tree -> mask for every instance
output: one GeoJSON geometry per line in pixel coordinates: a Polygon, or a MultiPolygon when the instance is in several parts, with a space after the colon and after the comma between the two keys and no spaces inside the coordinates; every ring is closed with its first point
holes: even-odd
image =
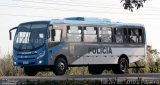
{"type": "Polygon", "coordinates": [[[125,3],[123,3],[124,9],[127,9],[131,11],[132,13],[133,11],[133,9],[134,7],[138,9],[141,7],[143,7],[143,2],[144,4],[146,0],[124,0],[120,1],[125,3]]]}
{"type": "Polygon", "coordinates": [[[149,72],[152,73],[159,72],[160,61],[159,56],[159,51],[158,53],[157,49],[152,49],[152,46],[149,46],[148,44],[147,49],[147,63],[149,72]]]}

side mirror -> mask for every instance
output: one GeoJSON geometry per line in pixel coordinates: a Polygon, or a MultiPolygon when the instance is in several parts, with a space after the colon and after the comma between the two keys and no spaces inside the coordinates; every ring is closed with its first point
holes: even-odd
{"type": "Polygon", "coordinates": [[[10,31],[17,29],[19,27],[15,27],[9,30],[9,37],[10,35],[9,39],[12,40],[12,32],[10,31]]]}
{"type": "Polygon", "coordinates": [[[12,33],[13,32],[9,31],[9,37],[10,35],[9,39],[12,40],[12,33]]]}

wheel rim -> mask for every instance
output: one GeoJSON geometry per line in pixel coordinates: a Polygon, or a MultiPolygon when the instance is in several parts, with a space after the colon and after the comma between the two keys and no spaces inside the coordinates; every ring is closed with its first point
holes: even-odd
{"type": "Polygon", "coordinates": [[[63,62],[61,62],[58,64],[58,67],[60,70],[64,70],[65,68],[65,66],[63,62]]]}
{"type": "Polygon", "coordinates": [[[120,62],[120,67],[121,71],[125,73],[126,71],[127,73],[127,61],[125,59],[121,59],[123,60],[120,62]]]}

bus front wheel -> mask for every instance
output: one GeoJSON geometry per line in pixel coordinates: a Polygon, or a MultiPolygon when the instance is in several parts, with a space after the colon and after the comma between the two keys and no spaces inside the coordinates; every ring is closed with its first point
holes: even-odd
{"type": "Polygon", "coordinates": [[[29,76],[34,76],[38,73],[35,69],[28,67],[24,67],[24,73],[29,76]]]}
{"type": "Polygon", "coordinates": [[[113,72],[116,74],[123,74],[128,73],[128,64],[129,66],[127,59],[125,58],[120,58],[117,65],[112,68],[113,72]]]}
{"type": "Polygon", "coordinates": [[[57,59],[56,60],[54,66],[53,71],[55,75],[64,75],[67,69],[67,63],[65,59],[61,57],[57,59]]]}

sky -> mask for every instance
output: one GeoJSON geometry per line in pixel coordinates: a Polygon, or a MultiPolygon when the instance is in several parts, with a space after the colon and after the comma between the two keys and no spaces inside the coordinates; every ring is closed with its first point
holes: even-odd
{"type": "Polygon", "coordinates": [[[156,49],[160,51],[160,23],[160,0],[147,0],[144,5],[144,7],[137,10],[135,8],[133,12],[131,12],[123,9],[123,3],[119,3],[122,1],[120,0],[0,0],[0,40],[0,53],[1,57],[6,54],[8,53],[12,53],[12,47],[13,41],[11,40],[10,42],[9,37],[9,29],[10,29],[17,26],[21,23],[24,22],[40,20],[50,20],[55,18],[74,17],[78,16],[85,17],[110,18],[113,22],[118,22],[137,23],[144,24],[145,28],[146,28],[147,42],[148,45],[152,45],[152,48],[156,49]]]}

